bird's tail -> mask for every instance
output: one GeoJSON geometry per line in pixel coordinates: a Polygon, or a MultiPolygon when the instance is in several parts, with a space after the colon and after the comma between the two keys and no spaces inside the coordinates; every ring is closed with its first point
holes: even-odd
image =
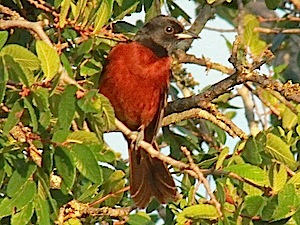
{"type": "MultiPolygon", "coordinates": [[[[134,201],[139,208],[145,208],[154,196],[160,203],[166,203],[175,199],[176,199],[177,192],[175,184],[173,179],[165,163],[160,160],[156,158],[152,158],[144,149],[140,148],[137,150],[129,149],[130,161],[130,187],[131,195],[134,201]]],[[[153,147],[158,150],[158,146],[154,142],[153,147]]]]}

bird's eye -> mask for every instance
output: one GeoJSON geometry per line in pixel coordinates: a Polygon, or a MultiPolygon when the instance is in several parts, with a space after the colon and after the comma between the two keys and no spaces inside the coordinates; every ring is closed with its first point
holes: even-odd
{"type": "Polygon", "coordinates": [[[165,32],[168,34],[170,34],[174,33],[174,28],[172,26],[168,26],[165,28],[165,32]]]}

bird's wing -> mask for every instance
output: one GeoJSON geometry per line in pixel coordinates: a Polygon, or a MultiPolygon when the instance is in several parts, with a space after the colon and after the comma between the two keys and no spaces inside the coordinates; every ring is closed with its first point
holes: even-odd
{"type": "Polygon", "coordinates": [[[164,114],[164,110],[167,104],[168,88],[168,86],[166,86],[162,88],[161,93],[160,102],[158,110],[153,119],[147,127],[145,127],[144,133],[145,137],[145,141],[151,143],[154,141],[159,129],[160,129],[162,121],[164,114]]]}

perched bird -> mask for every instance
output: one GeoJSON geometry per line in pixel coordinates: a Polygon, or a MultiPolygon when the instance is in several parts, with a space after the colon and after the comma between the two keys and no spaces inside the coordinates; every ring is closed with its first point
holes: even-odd
{"type": "MultiPolygon", "coordinates": [[[[171,61],[170,53],[182,39],[192,38],[196,38],[197,36],[184,30],[183,26],[175,18],[161,15],[153,18],[141,28],[130,42],[117,44],[111,51],[108,56],[100,81],[99,91],[109,99],[114,109],[117,118],[133,131],[138,131],[142,133],[143,140],[152,144],[155,149],[159,150],[158,146],[155,140],[162,118],[168,92],[171,70],[170,71],[171,61]]],[[[165,163],[156,158],[152,158],[143,148],[137,148],[128,140],[130,163],[130,190],[132,198],[138,207],[145,208],[154,196],[160,203],[166,203],[176,198],[177,193],[174,181],[165,163]]]]}

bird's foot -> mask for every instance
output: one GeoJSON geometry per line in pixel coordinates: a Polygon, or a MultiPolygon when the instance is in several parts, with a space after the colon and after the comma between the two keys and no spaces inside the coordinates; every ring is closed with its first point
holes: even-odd
{"type": "Polygon", "coordinates": [[[139,144],[140,142],[144,140],[144,127],[143,125],[139,127],[138,130],[139,131],[132,131],[132,133],[131,134],[136,136],[136,137],[135,141],[132,141],[131,145],[131,149],[134,149],[135,151],[138,150],[139,144]]]}

